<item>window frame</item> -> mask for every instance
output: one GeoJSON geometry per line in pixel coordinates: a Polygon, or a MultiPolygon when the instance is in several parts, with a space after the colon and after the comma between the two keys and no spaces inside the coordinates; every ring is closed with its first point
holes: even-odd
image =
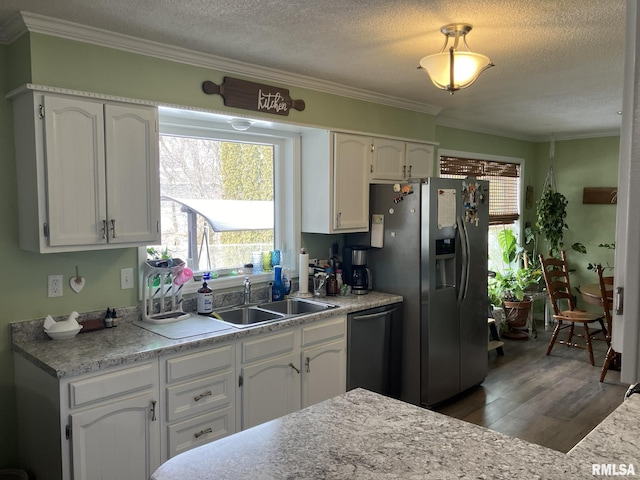
{"type": "MultiPolygon", "coordinates": [[[[300,177],[300,133],[296,129],[278,128],[279,124],[263,122],[265,126],[252,127],[250,132],[241,132],[234,130],[228,122],[235,117],[200,111],[169,107],[159,107],[159,119],[158,126],[159,134],[173,135],[207,139],[225,140],[251,143],[274,144],[274,248],[281,248],[285,261],[285,266],[290,270],[293,277],[297,277],[297,253],[300,249],[301,240],[300,177]]],[[[216,290],[241,286],[246,275],[213,278],[207,282],[212,289],[216,290]]],[[[183,285],[183,294],[196,293],[202,284],[197,275],[191,280],[183,285]]],[[[253,283],[265,283],[273,279],[273,271],[249,276],[253,283]]],[[[146,246],[138,248],[138,259],[141,273],[143,265],[147,258],[146,246]]]]}
{"type": "Polygon", "coordinates": [[[520,165],[519,188],[519,197],[518,201],[519,209],[519,219],[510,224],[497,224],[503,226],[512,225],[517,234],[519,241],[522,242],[524,238],[524,214],[526,190],[524,182],[525,176],[525,161],[523,158],[502,156],[464,151],[451,150],[447,149],[438,149],[437,154],[437,175],[440,176],[440,157],[453,157],[466,158],[476,160],[482,160],[500,163],[510,163],[520,165]]]}

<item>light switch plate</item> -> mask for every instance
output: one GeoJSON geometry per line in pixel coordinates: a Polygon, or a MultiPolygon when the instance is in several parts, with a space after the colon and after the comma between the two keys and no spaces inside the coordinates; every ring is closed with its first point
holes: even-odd
{"type": "Polygon", "coordinates": [[[130,289],[134,288],[133,281],[133,268],[123,268],[125,269],[121,269],[121,289],[130,289]]]}

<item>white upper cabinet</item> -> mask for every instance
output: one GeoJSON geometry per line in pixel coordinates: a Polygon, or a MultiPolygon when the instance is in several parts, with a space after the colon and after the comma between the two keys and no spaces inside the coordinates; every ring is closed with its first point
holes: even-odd
{"type": "Polygon", "coordinates": [[[343,233],[368,231],[369,171],[371,155],[371,142],[369,137],[323,131],[304,133],[301,141],[302,147],[302,193],[302,231],[312,233],[343,233]]]}
{"type": "Polygon", "coordinates": [[[29,92],[14,99],[14,111],[19,201],[20,246],[25,249],[45,253],[111,248],[159,243],[160,233],[157,110],[153,107],[104,102],[86,98],[29,92]]]}
{"type": "Polygon", "coordinates": [[[405,150],[406,179],[413,178],[426,178],[434,176],[434,146],[430,144],[412,143],[406,143],[405,150]]]}
{"type": "Polygon", "coordinates": [[[405,143],[401,141],[392,140],[380,138],[372,138],[373,147],[373,151],[371,167],[371,180],[400,180],[405,178],[406,167],[405,166],[405,143]]]}
{"type": "Polygon", "coordinates": [[[413,143],[379,138],[373,138],[374,149],[371,170],[371,181],[375,183],[379,181],[402,181],[415,178],[425,178],[433,176],[433,159],[434,147],[430,144],[413,143]]]}

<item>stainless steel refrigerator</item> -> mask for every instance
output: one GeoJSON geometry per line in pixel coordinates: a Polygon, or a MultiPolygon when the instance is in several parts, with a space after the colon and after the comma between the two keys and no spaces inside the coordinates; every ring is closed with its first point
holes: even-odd
{"type": "Polygon", "coordinates": [[[376,184],[370,188],[371,244],[369,262],[375,289],[404,296],[403,313],[401,399],[411,403],[428,406],[439,403],[483,382],[488,370],[487,283],[489,186],[487,180],[431,178],[419,182],[396,185],[376,184]]]}

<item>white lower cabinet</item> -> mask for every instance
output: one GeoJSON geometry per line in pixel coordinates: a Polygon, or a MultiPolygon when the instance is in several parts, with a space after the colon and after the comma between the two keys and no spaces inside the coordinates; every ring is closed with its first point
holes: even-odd
{"type": "Polygon", "coordinates": [[[72,479],[147,479],[160,464],[159,457],[159,422],[153,416],[152,406],[157,400],[156,392],[149,392],[133,397],[80,411],[70,414],[72,453],[72,479]]]}
{"type": "MultiPolygon", "coordinates": [[[[139,365],[73,379],[68,382],[69,410],[65,436],[69,436],[71,444],[72,472],[71,478],[87,480],[98,478],[109,480],[126,479],[147,479],[160,464],[159,446],[160,442],[160,424],[158,420],[158,375],[157,362],[147,362],[139,365]]],[[[63,382],[63,394],[66,390],[67,382],[63,382]]]]}
{"type": "Polygon", "coordinates": [[[345,392],[346,388],[346,316],[342,315],[304,325],[286,328],[278,332],[252,336],[247,339],[167,355],[130,365],[110,368],[60,380],[17,353],[14,357],[20,462],[29,468],[37,478],[72,480],[146,480],[162,462],[184,451],[279,417],[345,392]]]}
{"type": "Polygon", "coordinates": [[[218,347],[201,349],[184,354],[177,354],[161,357],[160,363],[161,377],[161,390],[164,394],[163,416],[162,455],[162,462],[180,453],[236,432],[235,367],[235,344],[228,344],[218,347]]]}
{"type": "Polygon", "coordinates": [[[346,343],[344,339],[321,346],[304,350],[302,352],[303,369],[301,378],[302,398],[302,408],[306,407],[344,393],[346,389],[346,343]]]}
{"type": "Polygon", "coordinates": [[[155,360],[129,366],[113,368],[69,378],[57,379],[18,354],[14,354],[20,461],[38,478],[71,480],[92,480],[98,478],[108,480],[146,480],[160,464],[160,424],[158,417],[158,364],[155,360]]]}
{"type": "Polygon", "coordinates": [[[299,409],[346,392],[346,316],[340,316],[328,320],[297,328],[281,333],[243,342],[241,348],[241,380],[242,414],[241,428],[245,429],[285,415],[299,409]]]}

